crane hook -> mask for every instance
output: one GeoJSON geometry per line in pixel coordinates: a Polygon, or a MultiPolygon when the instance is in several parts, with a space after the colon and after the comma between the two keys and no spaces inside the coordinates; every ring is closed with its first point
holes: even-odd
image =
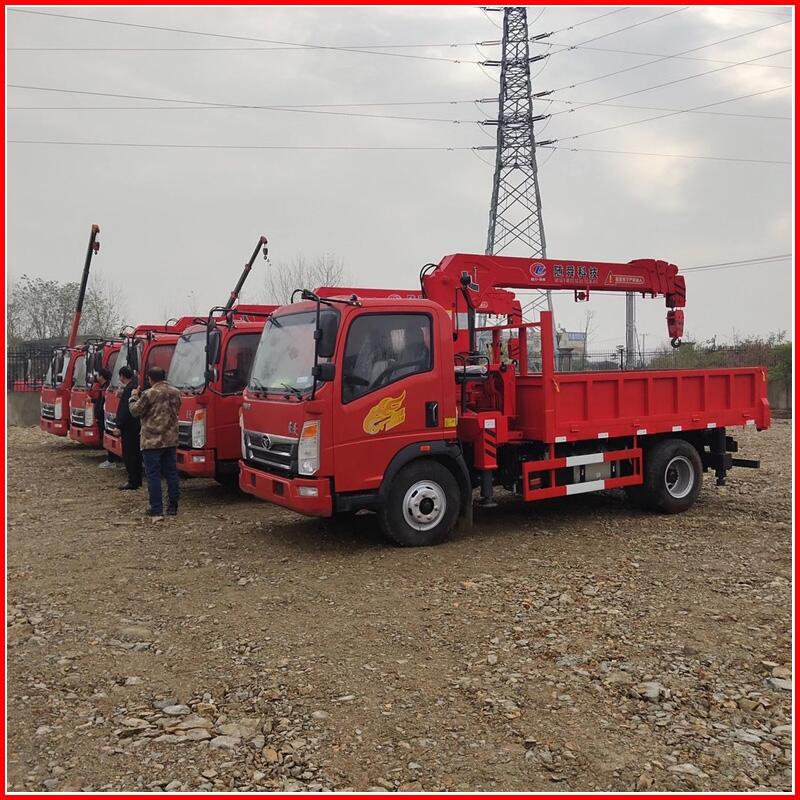
{"type": "Polygon", "coordinates": [[[671,339],[671,346],[676,349],[680,347],[682,339],[676,337],[671,339]]]}

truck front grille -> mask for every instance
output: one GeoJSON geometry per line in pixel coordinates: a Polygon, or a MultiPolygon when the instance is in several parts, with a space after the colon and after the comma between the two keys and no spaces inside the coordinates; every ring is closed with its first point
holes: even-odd
{"type": "Polygon", "coordinates": [[[246,462],[258,467],[284,474],[292,474],[297,450],[297,439],[289,437],[252,431],[245,431],[245,452],[243,456],[246,462]]]}
{"type": "Polygon", "coordinates": [[[81,427],[85,426],[85,409],[73,408],[70,415],[71,424],[81,427]]]}
{"type": "Polygon", "coordinates": [[[191,449],[192,445],[192,422],[179,422],[178,427],[178,447],[181,449],[191,449]]]}
{"type": "Polygon", "coordinates": [[[41,408],[41,414],[42,418],[49,419],[55,419],[55,408],[54,404],[46,403],[42,403],[41,408]]]}
{"type": "Polygon", "coordinates": [[[104,415],[105,419],[105,431],[111,434],[116,427],[116,413],[106,411],[104,415]]]}

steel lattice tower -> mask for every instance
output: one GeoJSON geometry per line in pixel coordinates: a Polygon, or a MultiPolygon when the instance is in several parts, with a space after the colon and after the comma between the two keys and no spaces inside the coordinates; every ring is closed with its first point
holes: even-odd
{"type": "MultiPolygon", "coordinates": [[[[497,126],[496,157],[486,250],[486,254],[499,254],[507,250],[518,251],[515,254],[546,258],[546,243],[541,210],[541,198],[538,180],[534,123],[547,115],[534,116],[530,64],[546,56],[530,56],[526,7],[505,7],[503,11],[502,57],[500,61],[485,61],[484,65],[501,67],[498,120],[485,123],[497,126]]],[[[526,308],[552,308],[550,292],[536,292],[526,308]]]]}

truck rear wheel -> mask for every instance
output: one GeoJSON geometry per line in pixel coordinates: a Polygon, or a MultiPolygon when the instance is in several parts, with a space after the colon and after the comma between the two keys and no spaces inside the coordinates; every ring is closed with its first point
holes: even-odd
{"type": "Polygon", "coordinates": [[[679,439],[667,439],[656,444],[645,456],[644,479],[641,495],[648,507],[655,510],[671,514],[683,512],[693,505],[701,489],[702,483],[702,463],[699,453],[690,443],[679,439]]]}
{"type": "Polygon", "coordinates": [[[385,501],[378,514],[381,526],[385,534],[400,546],[414,547],[435,545],[445,540],[455,525],[459,509],[459,489],[455,478],[445,466],[433,460],[422,460],[413,462],[403,467],[392,481],[385,501]]]}

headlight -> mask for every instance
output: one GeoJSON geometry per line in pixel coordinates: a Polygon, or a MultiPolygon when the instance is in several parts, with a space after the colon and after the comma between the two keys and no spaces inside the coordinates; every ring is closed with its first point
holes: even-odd
{"type": "Polygon", "coordinates": [[[298,449],[298,457],[299,473],[303,475],[313,475],[319,470],[319,443],[320,423],[317,419],[304,422],[301,432],[298,449]]]}
{"type": "Polygon", "coordinates": [[[243,410],[240,406],[239,411],[240,441],[241,451],[241,456],[244,460],[247,458],[245,436],[244,429],[243,410]]]}
{"type": "Polygon", "coordinates": [[[205,447],[206,441],[206,413],[204,409],[197,409],[194,413],[192,425],[192,436],[191,434],[192,447],[197,449],[205,447]]]}
{"type": "Polygon", "coordinates": [[[94,425],[94,406],[91,400],[86,402],[85,409],[84,424],[86,427],[90,427],[94,425]]]}
{"type": "Polygon", "coordinates": [[[54,420],[61,420],[63,416],[63,403],[62,398],[56,398],[54,405],[54,420]]]}

